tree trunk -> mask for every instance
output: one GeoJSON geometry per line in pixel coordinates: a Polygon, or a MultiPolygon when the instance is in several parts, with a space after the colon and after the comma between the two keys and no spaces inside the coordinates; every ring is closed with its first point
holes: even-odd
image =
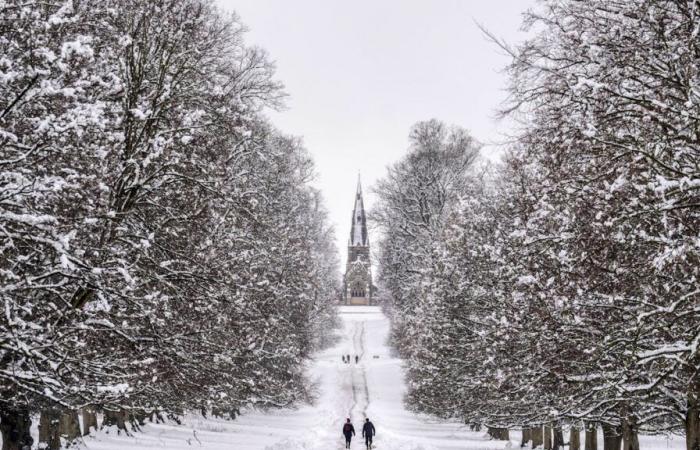
{"type": "Polygon", "coordinates": [[[40,447],[50,450],[60,450],[61,445],[59,429],[61,416],[60,411],[53,409],[41,410],[39,422],[39,439],[40,447]]]}
{"type": "Polygon", "coordinates": [[[595,422],[585,422],[585,450],[597,450],[597,426],[595,422]]]}
{"type": "Polygon", "coordinates": [[[69,445],[77,439],[81,437],[80,424],[77,410],[66,410],[61,414],[59,426],[59,433],[62,438],[66,440],[69,445]]]}
{"type": "Polygon", "coordinates": [[[623,450],[639,450],[638,429],[636,416],[630,412],[629,407],[623,406],[621,413],[621,424],[622,436],[623,450]]]}
{"type": "Polygon", "coordinates": [[[144,426],[146,423],[147,413],[142,410],[136,410],[138,411],[133,411],[128,414],[127,415],[128,420],[131,425],[131,430],[141,431],[141,426],[144,426]]]}
{"type": "Polygon", "coordinates": [[[602,425],[603,430],[604,450],[620,450],[622,438],[619,427],[606,424],[602,425]]]}
{"type": "Polygon", "coordinates": [[[696,381],[691,383],[688,390],[687,409],[685,422],[686,438],[686,446],[687,450],[700,450],[700,382],[696,381]]]}
{"type": "Polygon", "coordinates": [[[556,450],[562,450],[565,444],[564,443],[563,431],[560,424],[559,426],[559,424],[554,427],[553,442],[553,448],[556,450]]]}
{"type": "Polygon", "coordinates": [[[552,429],[551,425],[545,425],[544,427],[543,446],[544,450],[552,450],[552,429]]]}
{"type": "Polygon", "coordinates": [[[126,424],[127,413],[123,410],[116,411],[110,410],[105,410],[104,415],[102,427],[103,428],[111,426],[116,426],[118,434],[122,431],[127,431],[126,424]]]}
{"type": "Polygon", "coordinates": [[[496,428],[488,427],[488,433],[491,438],[497,440],[509,440],[509,430],[506,428],[496,428]]]}
{"type": "Polygon", "coordinates": [[[91,407],[87,407],[82,409],[83,427],[83,436],[91,434],[90,433],[91,428],[98,429],[98,425],[97,416],[95,410],[91,407]]]}
{"type": "Polygon", "coordinates": [[[570,430],[569,449],[570,450],[580,450],[580,432],[579,428],[575,425],[572,425],[570,430]]]}
{"type": "Polygon", "coordinates": [[[69,443],[80,437],[80,426],[77,411],[67,410],[49,409],[41,411],[39,425],[39,441],[43,446],[42,448],[49,450],[61,450],[61,438],[69,443]]]}
{"type": "Polygon", "coordinates": [[[523,447],[527,446],[528,442],[531,441],[531,435],[530,428],[523,428],[522,430],[522,434],[521,447],[523,447]]]}
{"type": "Polygon", "coordinates": [[[0,432],[2,436],[2,450],[22,450],[29,448],[33,445],[33,439],[30,432],[31,422],[30,413],[26,410],[0,410],[0,432]]]}
{"type": "Polygon", "coordinates": [[[530,432],[532,440],[532,447],[533,449],[543,445],[543,432],[541,424],[540,426],[532,427],[530,432]]]}
{"type": "Polygon", "coordinates": [[[161,414],[158,410],[153,410],[149,418],[150,422],[155,423],[164,423],[165,421],[161,414]]]}

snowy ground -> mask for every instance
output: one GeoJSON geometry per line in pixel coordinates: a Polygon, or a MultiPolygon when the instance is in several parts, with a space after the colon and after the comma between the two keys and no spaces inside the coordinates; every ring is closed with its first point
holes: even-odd
{"type": "MultiPolygon", "coordinates": [[[[394,358],[386,344],[389,324],[377,307],[341,307],[343,328],[340,332],[341,338],[336,346],[319,354],[310,370],[319,387],[319,398],[315,405],[292,410],[268,412],[250,412],[234,421],[206,419],[196,415],[187,416],[182,425],[170,424],[149,424],[142,431],[129,436],[111,434],[103,431],[85,439],[84,447],[92,450],[143,449],[163,448],[177,450],[197,448],[215,450],[330,450],[345,448],[340,428],[346,417],[350,416],[358,432],[351,448],[364,448],[359,432],[365,417],[370,417],[377,429],[374,446],[381,450],[412,450],[501,449],[519,445],[519,433],[511,433],[512,442],[489,441],[482,433],[470,432],[458,423],[440,421],[430,417],[411,413],[404,408],[402,398],[405,390],[401,360],[394,358]],[[340,359],[342,354],[350,354],[353,360],[352,364],[344,364],[340,359]],[[360,355],[359,364],[354,363],[354,355],[360,355]]],[[[681,438],[651,437],[641,436],[641,450],[681,450],[686,446],[681,438]]]]}

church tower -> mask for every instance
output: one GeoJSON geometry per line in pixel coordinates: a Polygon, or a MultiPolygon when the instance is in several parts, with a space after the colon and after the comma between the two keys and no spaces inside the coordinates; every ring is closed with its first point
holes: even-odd
{"type": "Polygon", "coordinates": [[[358,181],[354,204],[348,247],[348,256],[344,281],[344,300],[346,305],[371,305],[373,292],[370,257],[370,247],[360,180],[358,175],[358,181]]]}

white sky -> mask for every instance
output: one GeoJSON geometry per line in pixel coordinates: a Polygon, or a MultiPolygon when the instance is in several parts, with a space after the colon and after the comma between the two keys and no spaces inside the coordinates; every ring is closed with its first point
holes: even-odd
{"type": "Polygon", "coordinates": [[[247,42],[266,49],[277,65],[277,79],[284,83],[289,96],[286,111],[269,113],[273,123],[285,133],[301,136],[315,160],[319,177],[316,184],[322,191],[336,230],[342,265],[345,261],[357,175],[361,171],[366,208],[371,209],[373,199],[370,192],[372,184],[385,173],[386,167],[401,158],[406,151],[408,130],[415,122],[434,118],[469,129],[476,138],[487,145],[485,151],[491,158],[499,152],[495,145],[508,131],[508,124],[494,119],[496,109],[505,98],[506,77],[500,72],[509,60],[503,52],[485,38],[477,22],[508,42],[516,43],[525,37],[520,31],[521,13],[535,4],[534,0],[216,0],[223,9],[236,11],[249,30],[247,42]]]}

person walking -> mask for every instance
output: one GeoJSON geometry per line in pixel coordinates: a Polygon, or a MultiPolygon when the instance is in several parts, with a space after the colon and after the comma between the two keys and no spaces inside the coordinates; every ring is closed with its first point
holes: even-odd
{"type": "Polygon", "coordinates": [[[355,355],[355,363],[357,364],[359,361],[359,356],[357,355],[355,355]]]}
{"type": "Polygon", "coordinates": [[[366,421],[363,426],[362,431],[362,435],[365,440],[365,444],[367,449],[372,449],[372,439],[376,432],[375,428],[373,424],[368,417],[366,421]]]}
{"type": "Polygon", "coordinates": [[[346,449],[349,449],[352,437],[353,436],[355,435],[355,430],[350,420],[350,418],[347,418],[345,424],[343,425],[342,432],[345,438],[346,444],[346,449]]]}

